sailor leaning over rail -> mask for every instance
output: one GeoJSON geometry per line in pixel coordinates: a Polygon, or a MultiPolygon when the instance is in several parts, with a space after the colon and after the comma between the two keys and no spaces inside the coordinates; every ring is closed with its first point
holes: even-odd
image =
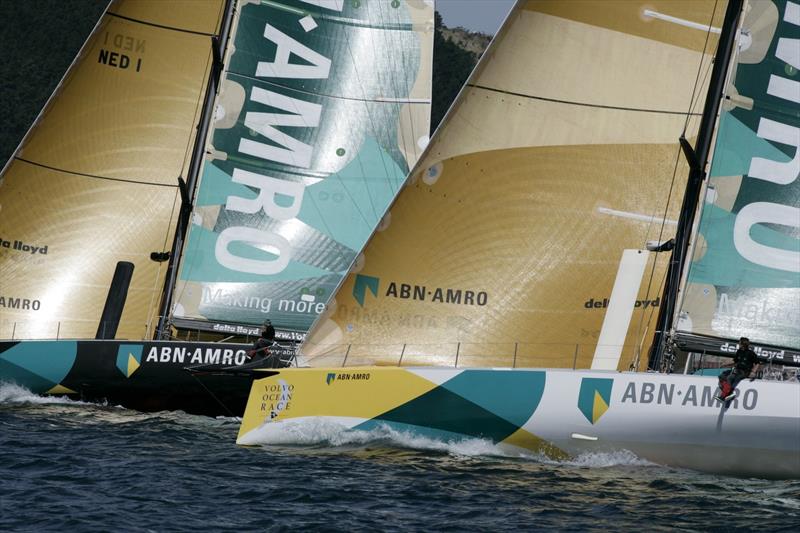
{"type": "Polygon", "coordinates": [[[279,366],[278,355],[270,353],[270,349],[275,343],[275,330],[270,320],[266,320],[262,327],[260,335],[253,343],[253,350],[249,351],[247,354],[251,361],[263,358],[268,360],[270,359],[274,359],[275,366],[279,366]]]}
{"type": "Polygon", "coordinates": [[[755,366],[756,374],[760,368],[757,356],[750,346],[749,338],[745,337],[740,337],[739,348],[734,357],[733,364],[733,368],[720,374],[719,378],[720,382],[720,392],[717,398],[721,401],[725,401],[733,399],[737,395],[736,387],[742,380],[750,376],[755,366]]]}

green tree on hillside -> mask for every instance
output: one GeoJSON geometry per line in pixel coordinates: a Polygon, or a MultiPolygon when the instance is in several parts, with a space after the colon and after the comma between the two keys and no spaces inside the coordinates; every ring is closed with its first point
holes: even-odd
{"type": "Polygon", "coordinates": [[[444,27],[440,13],[435,11],[434,57],[433,61],[432,84],[433,88],[431,118],[431,134],[435,130],[473,69],[478,59],[477,55],[461,48],[450,40],[443,37],[440,30],[444,27]]]}

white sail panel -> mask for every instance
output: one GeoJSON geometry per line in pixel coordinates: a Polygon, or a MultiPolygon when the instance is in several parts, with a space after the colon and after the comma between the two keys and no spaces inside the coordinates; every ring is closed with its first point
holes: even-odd
{"type": "MultiPolygon", "coordinates": [[[[317,322],[302,350],[313,365],[388,363],[472,366],[590,366],[623,250],[643,250],[647,241],[672,237],[680,197],[687,170],[677,144],[688,118],[687,138],[694,135],[716,39],[715,33],[689,26],[719,26],[725,7],[711,2],[527,2],[515,8],[446,118],[381,227],[338,292],[329,313],[317,322]],[[676,22],[645,14],[646,9],[671,16],[676,22]]],[[[619,366],[628,367],[658,309],[665,259],[650,259],[642,279],[619,366]]]]}
{"type": "Polygon", "coordinates": [[[149,258],[150,253],[168,247],[174,233],[176,209],[180,201],[176,178],[185,176],[211,61],[211,37],[218,29],[223,1],[215,0],[192,1],[192,10],[183,10],[185,18],[171,8],[186,6],[186,2],[142,2],[119,0],[110,6],[0,178],[0,295],[3,299],[0,338],[94,337],[117,261],[133,261],[135,268],[118,336],[141,339],[157,306],[163,280],[163,269],[149,258]]]}

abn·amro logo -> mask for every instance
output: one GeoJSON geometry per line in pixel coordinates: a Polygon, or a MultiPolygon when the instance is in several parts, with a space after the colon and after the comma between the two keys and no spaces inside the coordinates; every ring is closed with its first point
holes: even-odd
{"type": "Polygon", "coordinates": [[[577,405],[579,409],[589,422],[594,425],[605,413],[609,408],[611,401],[611,393],[614,380],[610,378],[582,378],[577,405]]]}
{"type": "Polygon", "coordinates": [[[377,298],[379,287],[379,278],[375,277],[358,274],[356,274],[353,287],[353,296],[360,306],[363,307],[365,302],[366,292],[368,290],[377,298]]]}

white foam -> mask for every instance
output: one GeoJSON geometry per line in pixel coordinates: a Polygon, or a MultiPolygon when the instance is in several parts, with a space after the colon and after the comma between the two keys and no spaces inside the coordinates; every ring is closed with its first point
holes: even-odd
{"type": "Polygon", "coordinates": [[[309,417],[265,424],[241,437],[237,443],[245,445],[329,446],[333,447],[360,446],[377,443],[382,443],[399,448],[447,453],[454,456],[477,457],[500,457],[522,459],[548,464],[584,468],[606,468],[622,466],[659,466],[636,456],[633,452],[626,450],[607,452],[587,452],[566,460],[556,460],[548,458],[544,454],[525,450],[514,446],[494,443],[488,439],[472,438],[447,441],[394,429],[384,424],[370,430],[358,430],[350,429],[364,420],[343,418],[338,421],[327,418],[323,419],[309,417]]]}
{"type": "Polygon", "coordinates": [[[406,449],[439,451],[457,456],[470,456],[530,457],[538,460],[541,456],[532,454],[525,454],[514,448],[499,446],[486,439],[470,438],[448,441],[417,435],[410,432],[393,429],[387,425],[382,425],[370,430],[356,430],[350,429],[355,423],[349,425],[328,419],[308,418],[266,424],[249,432],[238,440],[241,445],[297,445],[302,446],[325,445],[336,447],[358,445],[379,442],[406,449]]]}
{"type": "Polygon", "coordinates": [[[60,404],[83,405],[89,405],[83,402],[71,400],[65,396],[43,396],[35,394],[26,388],[16,384],[4,382],[0,382],[0,403],[5,404],[60,404]]]}
{"type": "Polygon", "coordinates": [[[579,455],[572,459],[560,462],[560,464],[571,466],[594,468],[604,468],[620,466],[657,466],[656,464],[640,458],[630,451],[626,450],[620,450],[611,452],[587,452],[579,455]]]}

